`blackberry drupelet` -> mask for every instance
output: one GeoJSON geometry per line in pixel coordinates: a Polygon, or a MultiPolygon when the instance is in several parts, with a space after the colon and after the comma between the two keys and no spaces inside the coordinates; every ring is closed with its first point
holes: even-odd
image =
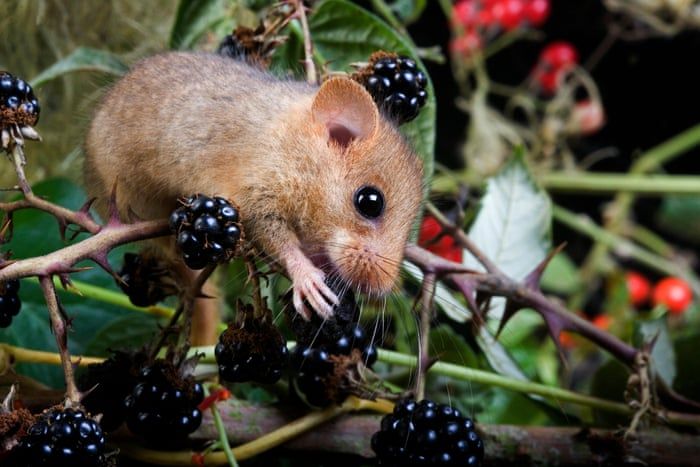
{"type": "Polygon", "coordinates": [[[416,118],[421,108],[425,105],[427,98],[426,87],[428,83],[426,75],[417,68],[416,62],[409,58],[379,51],[371,56],[367,70],[359,74],[358,80],[370,93],[380,109],[400,124],[408,122],[416,118]]]}
{"type": "Polygon", "coordinates": [[[124,405],[127,427],[135,434],[141,437],[148,443],[159,446],[173,446],[183,442],[201,423],[202,415],[198,407],[204,398],[203,387],[190,376],[183,377],[172,364],[164,360],[156,360],[152,365],[145,367],[140,371],[137,382],[132,391],[124,400],[124,405]]]}
{"type": "Polygon", "coordinates": [[[241,229],[238,210],[226,199],[219,197],[212,198],[201,194],[197,194],[180,200],[182,206],[173,211],[169,219],[170,229],[176,234],[176,242],[182,253],[186,265],[192,269],[201,269],[209,264],[220,263],[227,261],[234,256],[241,236],[241,229]]]}
{"type": "Polygon", "coordinates": [[[332,317],[328,319],[321,318],[318,314],[313,313],[308,321],[301,318],[296,312],[291,304],[291,291],[286,298],[287,302],[286,313],[288,320],[288,325],[297,338],[297,342],[309,345],[313,342],[322,342],[327,343],[334,342],[347,333],[348,328],[359,319],[359,311],[354,295],[351,290],[341,288],[336,284],[327,282],[328,286],[335,292],[339,300],[339,304],[334,307],[332,317]]]}
{"type": "Polygon", "coordinates": [[[38,122],[40,111],[40,107],[31,86],[23,80],[15,77],[9,73],[5,72],[0,72],[0,121],[2,125],[10,124],[26,125],[33,126],[38,122]]]}
{"type": "Polygon", "coordinates": [[[215,348],[215,355],[221,380],[230,382],[242,382],[253,381],[266,384],[271,384],[279,380],[287,366],[289,354],[285,340],[276,327],[269,320],[254,318],[251,305],[238,309],[244,314],[244,318],[238,323],[233,323],[220,336],[219,341],[215,348]]]}
{"type": "Polygon", "coordinates": [[[0,284],[0,328],[10,327],[13,317],[18,314],[21,308],[21,302],[18,294],[20,283],[18,279],[12,279],[0,284]]]}
{"type": "Polygon", "coordinates": [[[117,351],[102,363],[88,365],[87,372],[79,379],[79,388],[86,394],[81,401],[87,410],[95,414],[101,414],[100,424],[104,431],[111,431],[119,427],[125,420],[125,413],[123,407],[124,399],[132,392],[138,381],[139,372],[146,364],[148,356],[144,351],[132,353],[117,351]]]}
{"type": "Polygon", "coordinates": [[[13,452],[15,464],[25,467],[63,467],[67,466],[84,467],[99,467],[105,465],[105,439],[102,430],[97,422],[80,410],[72,409],[53,408],[38,416],[36,421],[29,429],[13,452]]]}
{"type": "Polygon", "coordinates": [[[476,431],[472,420],[464,416],[456,409],[428,400],[417,401],[405,399],[396,404],[393,413],[382,418],[380,430],[373,435],[371,445],[377,456],[380,465],[409,467],[433,465],[450,466],[481,466],[484,449],[483,443],[476,431]]]}
{"type": "Polygon", "coordinates": [[[296,346],[292,355],[292,364],[296,371],[294,380],[296,388],[305,398],[308,403],[313,406],[322,407],[329,405],[332,401],[327,387],[328,379],[334,371],[334,363],[325,348],[319,348],[296,346]]]}
{"type": "Polygon", "coordinates": [[[358,389],[362,378],[358,377],[359,367],[371,367],[377,360],[377,350],[358,321],[360,311],[352,292],[332,283],[328,285],[335,291],[340,300],[340,304],[334,308],[334,315],[325,321],[314,315],[309,322],[299,318],[290,307],[286,316],[291,316],[290,327],[297,337],[297,345],[292,353],[291,364],[295,386],[299,394],[303,396],[310,405],[321,407],[326,406],[333,402],[341,402],[344,398],[358,389]]]}

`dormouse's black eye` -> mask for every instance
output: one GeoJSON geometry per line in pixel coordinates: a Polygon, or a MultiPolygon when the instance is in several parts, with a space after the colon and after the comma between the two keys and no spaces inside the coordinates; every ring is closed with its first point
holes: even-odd
{"type": "Polygon", "coordinates": [[[380,216],[384,209],[384,198],[382,192],[373,186],[365,186],[356,191],[354,201],[357,211],[364,217],[370,219],[374,219],[380,216]]]}

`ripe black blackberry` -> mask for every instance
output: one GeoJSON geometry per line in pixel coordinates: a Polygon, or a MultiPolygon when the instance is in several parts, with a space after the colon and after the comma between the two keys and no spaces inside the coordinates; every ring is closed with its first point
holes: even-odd
{"type": "Polygon", "coordinates": [[[380,430],[373,435],[371,445],[378,458],[379,465],[408,467],[433,465],[450,466],[481,466],[484,449],[483,443],[476,431],[472,420],[464,416],[456,409],[427,400],[417,401],[405,399],[396,404],[393,413],[382,418],[380,430]]]}
{"type": "Polygon", "coordinates": [[[21,308],[21,302],[18,294],[20,283],[18,279],[12,279],[0,284],[0,328],[10,327],[13,317],[18,314],[21,308]]]}
{"type": "Polygon", "coordinates": [[[371,56],[367,67],[355,75],[355,79],[365,86],[381,110],[400,124],[408,122],[416,118],[421,108],[425,105],[427,98],[426,87],[428,83],[426,75],[418,69],[415,61],[410,58],[384,52],[377,52],[371,56]]]}
{"type": "Polygon", "coordinates": [[[104,431],[112,431],[119,427],[125,420],[125,413],[123,407],[124,400],[132,391],[137,384],[140,371],[146,364],[148,356],[144,351],[133,353],[117,351],[102,363],[88,365],[86,373],[82,375],[79,381],[79,388],[86,394],[81,401],[87,410],[94,414],[101,414],[100,424],[104,431]]]}
{"type": "Polygon", "coordinates": [[[140,372],[136,384],[131,392],[124,400],[124,407],[127,426],[131,432],[141,437],[148,443],[159,446],[173,446],[183,442],[189,434],[198,428],[203,417],[197,406],[202,402],[204,395],[202,386],[190,376],[185,376],[171,363],[165,360],[157,360],[151,365],[143,368],[140,372]]]}
{"type": "Polygon", "coordinates": [[[143,251],[139,254],[125,253],[122,267],[118,274],[121,280],[116,282],[129,298],[132,304],[144,307],[156,304],[168,296],[175,295],[178,291],[177,285],[171,274],[171,268],[161,259],[147,251],[143,251]]]}
{"type": "Polygon", "coordinates": [[[101,467],[106,465],[105,454],[105,440],[103,432],[98,423],[81,410],[73,409],[53,408],[37,416],[37,420],[29,429],[13,452],[13,460],[16,465],[26,467],[63,467],[67,466],[84,467],[101,467]]]}
{"type": "Polygon", "coordinates": [[[30,85],[20,78],[15,77],[9,73],[5,72],[0,72],[0,123],[2,126],[14,124],[34,126],[38,121],[40,112],[40,107],[38,102],[30,85]]]}
{"type": "Polygon", "coordinates": [[[215,348],[215,355],[221,380],[231,382],[242,382],[253,381],[266,384],[271,384],[279,380],[287,366],[289,354],[285,340],[276,327],[267,319],[255,317],[252,305],[239,306],[239,312],[244,316],[239,322],[231,324],[220,336],[219,341],[215,348]]]}
{"type": "Polygon", "coordinates": [[[334,371],[334,363],[331,359],[331,355],[323,348],[296,346],[292,355],[292,365],[295,370],[294,384],[298,392],[305,397],[306,401],[312,406],[323,407],[329,405],[332,401],[328,393],[327,380],[334,371]]]}
{"type": "Polygon", "coordinates": [[[219,197],[212,198],[201,194],[197,194],[180,200],[182,206],[173,211],[170,217],[170,229],[176,234],[176,242],[183,254],[183,258],[188,267],[192,269],[201,269],[210,264],[226,262],[235,255],[241,236],[241,229],[238,210],[226,199],[219,197]]]}
{"type": "Polygon", "coordinates": [[[287,295],[286,300],[285,314],[290,328],[295,335],[298,343],[309,345],[313,342],[321,342],[325,344],[335,342],[343,336],[348,334],[349,327],[359,319],[359,309],[352,291],[333,283],[327,282],[328,286],[335,292],[339,299],[339,304],[334,307],[332,317],[328,319],[321,318],[316,313],[312,313],[310,320],[306,321],[297,314],[291,303],[291,292],[287,295]]]}

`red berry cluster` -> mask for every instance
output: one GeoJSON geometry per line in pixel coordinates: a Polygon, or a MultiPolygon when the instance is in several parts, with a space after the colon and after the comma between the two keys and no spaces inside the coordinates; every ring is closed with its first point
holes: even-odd
{"type": "Polygon", "coordinates": [[[539,27],[545,22],[550,13],[550,0],[458,0],[453,7],[452,16],[455,27],[463,32],[449,44],[452,51],[466,56],[481,48],[484,36],[492,36],[502,31],[509,31],[526,26],[539,27]]]}
{"type": "Polygon", "coordinates": [[[456,262],[461,263],[463,251],[462,247],[450,235],[442,235],[443,229],[436,219],[430,215],[426,215],[423,220],[419,235],[418,244],[429,251],[446,259],[456,262]]]}
{"type": "Polygon", "coordinates": [[[684,313],[693,301],[693,294],[691,288],[684,280],[677,277],[666,277],[657,282],[652,288],[651,284],[647,278],[638,272],[630,271],[626,275],[626,283],[628,291],[630,303],[636,307],[644,306],[650,301],[655,306],[663,305],[672,315],[680,315],[684,313]]]}
{"type": "Polygon", "coordinates": [[[533,82],[544,95],[552,95],[557,91],[566,72],[575,66],[579,60],[579,56],[578,52],[574,46],[568,42],[564,41],[558,41],[548,44],[541,52],[538,61],[532,73],[533,82]]]}

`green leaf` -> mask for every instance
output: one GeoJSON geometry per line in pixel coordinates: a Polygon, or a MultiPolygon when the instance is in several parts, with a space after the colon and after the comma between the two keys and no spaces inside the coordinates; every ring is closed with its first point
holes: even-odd
{"type": "Polygon", "coordinates": [[[434,328],[430,332],[430,354],[439,358],[441,361],[453,363],[467,367],[474,367],[478,366],[478,360],[472,349],[468,346],[464,338],[455,332],[450,326],[444,324],[434,328]]]}
{"type": "Polygon", "coordinates": [[[700,245],[700,238],[697,234],[700,229],[700,197],[673,197],[669,196],[664,198],[656,218],[656,223],[659,229],[676,236],[695,245],[700,245]]]}
{"type": "Polygon", "coordinates": [[[158,319],[150,315],[146,315],[138,313],[132,313],[114,319],[97,331],[94,336],[85,346],[85,353],[90,356],[109,356],[109,350],[116,350],[135,349],[143,346],[153,340],[154,337],[158,331],[158,319]]]}
{"type": "Polygon", "coordinates": [[[170,36],[169,45],[170,49],[180,50],[192,48],[198,39],[206,32],[227,19],[225,13],[227,10],[228,2],[223,0],[180,0],[171,32],[170,36]]]}
{"type": "Polygon", "coordinates": [[[396,13],[404,24],[410,24],[416,21],[422,13],[427,5],[427,0],[395,0],[389,4],[391,9],[396,13]]]}
{"type": "Polygon", "coordinates": [[[97,71],[119,76],[124,74],[128,68],[117,56],[107,51],[100,50],[84,47],[78,47],[69,55],[60,60],[41,72],[30,81],[30,84],[35,87],[41,86],[47,82],[66,74],[81,71],[97,71]]]}
{"type": "MultiPolygon", "coordinates": [[[[479,212],[469,232],[469,236],[476,246],[500,268],[507,275],[517,280],[524,279],[545,257],[550,248],[551,218],[551,200],[545,192],[535,185],[526,167],[522,157],[516,156],[499,174],[489,179],[479,212]]],[[[463,263],[468,268],[484,271],[483,266],[465,249],[463,263]]],[[[494,299],[488,316],[498,319],[502,311],[504,302],[500,299],[494,299]]]]}
{"type": "Polygon", "coordinates": [[[651,352],[653,369],[669,386],[673,385],[676,375],[676,358],[672,342],[670,338],[666,316],[659,317],[661,318],[646,320],[636,320],[634,340],[637,347],[641,347],[645,343],[650,342],[655,339],[655,343],[651,352]]]}
{"type": "MultiPolygon", "coordinates": [[[[426,70],[411,43],[379,18],[364,9],[344,0],[324,0],[318,4],[309,19],[309,26],[316,51],[328,65],[331,70],[348,71],[351,63],[366,61],[374,51],[383,50],[409,56],[416,61],[421,69],[426,70]]],[[[425,106],[415,120],[401,127],[401,131],[410,141],[424,163],[424,179],[426,188],[433,172],[433,156],[435,140],[435,117],[436,107],[432,82],[429,79],[428,90],[429,96],[425,106]]]]}
{"type": "Polygon", "coordinates": [[[581,285],[581,280],[579,272],[575,264],[566,253],[561,252],[553,257],[545,270],[541,280],[541,285],[544,290],[558,294],[569,295],[580,289],[581,285]]]}

